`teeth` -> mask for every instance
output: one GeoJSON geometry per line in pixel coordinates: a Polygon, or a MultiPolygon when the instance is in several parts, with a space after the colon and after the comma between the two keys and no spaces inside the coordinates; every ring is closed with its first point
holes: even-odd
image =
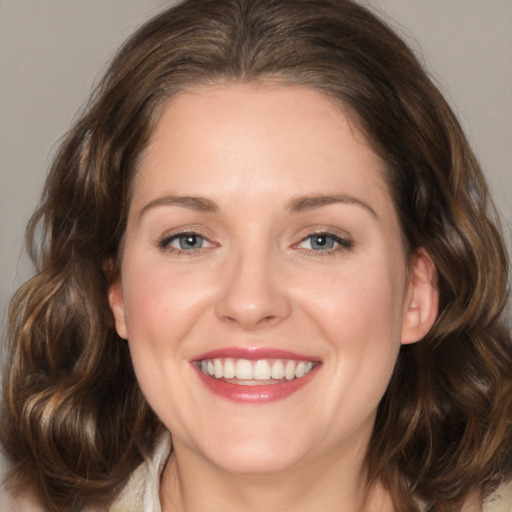
{"type": "Polygon", "coordinates": [[[271,376],[271,372],[269,363],[265,360],[258,360],[254,366],[253,373],[253,378],[256,380],[269,380],[271,376]]]}
{"type": "Polygon", "coordinates": [[[283,363],[281,361],[277,360],[272,364],[271,373],[271,378],[274,379],[283,379],[285,375],[285,371],[283,363]]]}
{"type": "Polygon", "coordinates": [[[298,378],[303,377],[305,373],[305,364],[304,362],[300,362],[295,369],[295,376],[298,378]]]}
{"type": "Polygon", "coordinates": [[[242,380],[253,380],[253,371],[251,362],[247,360],[243,359],[239,359],[236,363],[235,367],[236,371],[236,378],[242,380]]]}
{"type": "Polygon", "coordinates": [[[214,362],[214,372],[215,378],[217,378],[218,379],[223,377],[223,367],[222,363],[219,359],[215,359],[214,362]]]}
{"type": "Polygon", "coordinates": [[[312,361],[307,361],[272,359],[263,359],[255,361],[244,359],[220,358],[216,358],[211,360],[201,360],[200,365],[201,371],[205,374],[218,379],[234,379],[248,381],[291,380],[302,377],[311,371],[315,366],[312,361]]]}
{"type": "Polygon", "coordinates": [[[234,378],[236,375],[235,362],[231,359],[226,359],[224,363],[224,377],[228,379],[234,378]]]}
{"type": "Polygon", "coordinates": [[[292,380],[295,376],[295,366],[296,366],[294,361],[288,361],[285,367],[285,378],[288,380],[292,380]]]}

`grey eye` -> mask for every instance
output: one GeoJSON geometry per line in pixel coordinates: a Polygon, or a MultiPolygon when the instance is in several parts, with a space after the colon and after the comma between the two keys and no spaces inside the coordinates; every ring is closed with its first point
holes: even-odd
{"type": "Polygon", "coordinates": [[[328,250],[334,247],[336,242],[332,236],[325,234],[317,234],[311,236],[310,239],[311,248],[314,250],[328,250]]]}
{"type": "Polygon", "coordinates": [[[327,233],[314,233],[304,238],[298,245],[299,248],[317,252],[325,252],[351,249],[353,245],[352,241],[345,239],[333,234],[325,232],[327,233]]]}
{"type": "Polygon", "coordinates": [[[179,233],[165,238],[158,244],[161,249],[165,249],[190,252],[204,248],[212,245],[206,238],[196,233],[190,232],[186,232],[182,233],[179,233]]]}
{"type": "Polygon", "coordinates": [[[182,234],[175,237],[170,241],[170,245],[174,247],[178,246],[180,250],[188,250],[199,249],[203,247],[205,240],[202,236],[196,234],[190,233],[182,234]]]}

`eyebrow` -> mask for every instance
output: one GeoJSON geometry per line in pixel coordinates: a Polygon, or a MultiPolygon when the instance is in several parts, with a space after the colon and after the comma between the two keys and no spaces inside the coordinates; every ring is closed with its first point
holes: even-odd
{"type": "MultiPolygon", "coordinates": [[[[367,211],[378,220],[378,215],[370,205],[358,198],[348,195],[342,194],[340,195],[312,195],[293,197],[285,205],[286,210],[292,213],[298,213],[338,203],[356,205],[361,207],[367,211]]],[[[213,213],[218,212],[219,209],[215,202],[203,197],[167,195],[153,200],[144,206],[140,212],[139,219],[149,210],[161,206],[176,206],[200,212],[213,213]]]]}
{"type": "Polygon", "coordinates": [[[139,217],[140,218],[149,210],[161,206],[177,206],[201,212],[206,212],[213,213],[218,211],[217,205],[212,201],[203,197],[189,196],[181,196],[169,195],[154,199],[144,206],[140,212],[139,217]]]}
{"type": "Polygon", "coordinates": [[[366,202],[354,196],[342,194],[340,195],[336,194],[334,195],[311,195],[295,197],[289,200],[286,205],[286,209],[291,212],[296,213],[306,211],[333,204],[340,203],[360,206],[377,219],[379,218],[375,210],[366,202]]]}

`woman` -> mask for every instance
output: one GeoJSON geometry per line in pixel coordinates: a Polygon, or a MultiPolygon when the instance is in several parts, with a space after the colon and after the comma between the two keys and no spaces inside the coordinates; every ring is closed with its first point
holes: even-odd
{"type": "Polygon", "coordinates": [[[500,316],[505,304],[508,262],[499,230],[493,223],[485,182],[453,113],[402,41],[368,11],[347,0],[189,0],[163,13],[140,29],[120,50],[89,107],[61,147],[48,178],[44,198],[29,227],[30,248],[40,271],[14,298],[10,314],[10,355],[4,385],[2,443],[13,466],[11,481],[29,487],[47,510],[315,510],[422,511],[510,509],[505,483],[512,478],[512,345],[500,316]]]}

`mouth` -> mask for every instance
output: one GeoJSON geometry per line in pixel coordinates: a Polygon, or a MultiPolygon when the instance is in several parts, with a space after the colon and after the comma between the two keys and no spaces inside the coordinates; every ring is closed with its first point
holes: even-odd
{"type": "Polygon", "coordinates": [[[260,359],[256,360],[228,358],[216,358],[214,359],[203,359],[198,362],[200,370],[204,374],[216,379],[240,385],[253,386],[267,384],[271,385],[286,382],[304,377],[315,367],[314,361],[287,359],[260,359]]]}
{"type": "Polygon", "coordinates": [[[208,353],[201,356],[191,362],[201,380],[210,391],[223,398],[240,403],[266,403],[285,398],[298,391],[308,384],[316,374],[321,363],[318,359],[279,350],[259,349],[258,348],[244,349],[233,348],[208,353]]]}

